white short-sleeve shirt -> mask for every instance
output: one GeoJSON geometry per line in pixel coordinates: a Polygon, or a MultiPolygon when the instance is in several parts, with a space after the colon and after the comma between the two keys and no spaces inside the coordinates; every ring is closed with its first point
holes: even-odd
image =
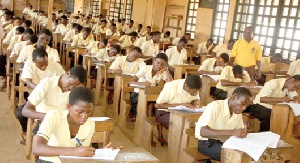
{"type": "Polygon", "coordinates": [[[132,62],[129,62],[126,60],[127,56],[119,56],[121,57],[117,57],[116,59],[109,68],[110,69],[114,70],[119,69],[120,69],[124,72],[122,73],[129,73],[134,74],[138,72],[142,67],[146,65],[144,61],[142,60],[144,59],[139,58],[132,62]]]}
{"type": "Polygon", "coordinates": [[[187,54],[186,49],[183,48],[180,53],[178,52],[177,47],[178,46],[173,46],[173,47],[166,50],[166,54],[168,57],[168,63],[170,66],[177,65],[183,65],[184,63],[183,61],[187,59],[187,54]]]}
{"type": "Polygon", "coordinates": [[[148,56],[155,57],[159,52],[159,46],[158,44],[154,44],[152,39],[148,41],[145,41],[141,46],[142,51],[144,56],[148,56]]]}
{"type": "Polygon", "coordinates": [[[225,53],[229,55],[230,57],[230,55],[232,51],[233,50],[229,50],[227,47],[229,46],[226,44],[219,44],[221,45],[217,45],[213,50],[213,52],[215,52],[217,57],[218,57],[223,53],[225,53]]]}
{"type": "MultiPolygon", "coordinates": [[[[28,45],[24,47],[21,51],[19,56],[16,62],[21,63],[27,60],[28,59],[32,60],[32,53],[35,48],[36,50],[36,44],[34,45],[28,45]]],[[[51,60],[56,62],[60,62],[60,58],[56,49],[54,49],[47,45],[46,47],[46,51],[48,54],[48,60],[51,60]]]]}
{"type": "Polygon", "coordinates": [[[287,73],[288,75],[292,76],[296,75],[300,75],[300,59],[297,60],[292,62],[291,61],[289,69],[287,73]]]}

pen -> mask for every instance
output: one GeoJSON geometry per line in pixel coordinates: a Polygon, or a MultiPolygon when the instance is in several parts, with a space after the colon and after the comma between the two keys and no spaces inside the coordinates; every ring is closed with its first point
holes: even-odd
{"type": "Polygon", "coordinates": [[[81,139],[76,138],[76,140],[80,146],[83,146],[80,140],[81,139]]]}

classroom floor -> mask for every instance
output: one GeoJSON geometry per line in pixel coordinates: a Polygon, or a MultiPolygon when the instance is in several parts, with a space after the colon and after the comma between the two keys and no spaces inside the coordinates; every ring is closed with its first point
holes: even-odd
{"type": "MultiPolygon", "coordinates": [[[[31,162],[25,159],[25,152],[20,144],[20,140],[18,135],[20,134],[18,129],[19,127],[14,116],[10,107],[10,102],[5,92],[0,92],[0,120],[1,118],[0,125],[0,130],[1,134],[0,141],[0,162],[11,163],[19,162],[22,163],[27,163],[31,162]]],[[[117,125],[115,125],[114,131],[111,137],[111,141],[115,147],[116,146],[133,147],[135,146],[121,131],[117,125]]],[[[152,154],[156,157],[163,163],[165,162],[167,153],[167,149],[161,147],[157,147],[152,150],[152,154]]],[[[99,106],[95,106],[93,114],[95,116],[104,116],[104,114],[100,112],[99,106]]]]}

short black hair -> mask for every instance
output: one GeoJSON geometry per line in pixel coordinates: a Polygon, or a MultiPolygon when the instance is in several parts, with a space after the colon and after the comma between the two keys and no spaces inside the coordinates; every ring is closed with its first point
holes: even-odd
{"type": "Polygon", "coordinates": [[[83,27],[79,24],[78,24],[74,27],[78,29],[78,31],[82,31],[83,27]]]}
{"type": "Polygon", "coordinates": [[[80,86],[78,87],[74,87],[76,88],[72,89],[69,95],[69,103],[71,106],[77,104],[78,101],[81,101],[89,103],[93,103],[94,99],[93,91],[90,89],[86,87],[80,86]]]}
{"type": "Polygon", "coordinates": [[[122,23],[120,22],[123,20],[119,19],[117,21],[118,23],[122,23]]]}
{"type": "Polygon", "coordinates": [[[282,53],[276,53],[273,55],[271,56],[277,57],[281,59],[283,59],[282,55],[280,54],[282,53]]]}
{"type": "Polygon", "coordinates": [[[62,19],[67,19],[67,16],[66,15],[62,15],[61,18],[62,19]]]}
{"type": "Polygon", "coordinates": [[[155,58],[160,58],[166,61],[167,63],[168,61],[168,56],[164,53],[158,53],[155,58]]]}
{"type": "Polygon", "coordinates": [[[123,17],[122,21],[125,20],[126,21],[125,17],[124,19],[123,17]]]}
{"type": "Polygon", "coordinates": [[[134,23],[134,20],[130,20],[130,23],[134,23]]]}
{"type": "Polygon", "coordinates": [[[100,22],[101,22],[105,23],[103,22],[107,23],[108,22],[104,19],[100,20],[100,22]]]}
{"type": "Polygon", "coordinates": [[[142,52],[141,48],[140,48],[136,46],[134,46],[131,50],[131,51],[135,51],[134,50],[141,54],[142,54],[142,52]]]}
{"type": "Polygon", "coordinates": [[[83,29],[83,32],[91,33],[92,29],[91,31],[91,28],[87,27],[83,29]]]}
{"type": "Polygon", "coordinates": [[[138,37],[138,33],[134,31],[130,33],[129,36],[138,37]]]}
{"type": "Polygon", "coordinates": [[[189,35],[190,37],[191,35],[191,33],[185,33],[185,36],[189,35]]]}
{"type": "Polygon", "coordinates": [[[234,45],[235,41],[234,39],[230,39],[228,42],[228,44],[233,43],[234,45]]]}
{"type": "Polygon", "coordinates": [[[45,34],[51,37],[52,37],[52,32],[48,29],[42,29],[39,33],[39,35],[45,34]]]}
{"type": "Polygon", "coordinates": [[[295,75],[291,77],[296,81],[294,82],[300,82],[300,75],[295,75]]]}
{"type": "Polygon", "coordinates": [[[87,79],[87,71],[81,66],[75,66],[71,68],[70,71],[70,77],[75,78],[77,78],[80,82],[81,83],[85,83],[87,79]]]}
{"type": "Polygon", "coordinates": [[[187,40],[185,37],[181,37],[183,38],[180,38],[179,42],[184,42],[182,43],[187,44],[188,41],[187,40]]]}
{"type": "Polygon", "coordinates": [[[152,36],[160,36],[161,34],[162,33],[158,31],[154,31],[152,34],[154,35],[152,36]]]}
{"type": "Polygon", "coordinates": [[[122,52],[121,51],[121,46],[118,44],[114,44],[111,48],[115,49],[117,52],[118,53],[122,52]]]}
{"type": "Polygon", "coordinates": [[[116,24],[114,23],[112,23],[111,26],[116,27],[116,24]]]}
{"type": "Polygon", "coordinates": [[[220,58],[222,58],[226,64],[229,60],[229,55],[227,53],[223,53],[221,55],[220,53],[220,58]]]}
{"type": "Polygon", "coordinates": [[[30,27],[32,25],[32,21],[30,20],[25,20],[22,22],[26,24],[26,26],[30,27]]]}
{"type": "Polygon", "coordinates": [[[102,42],[103,42],[106,47],[108,43],[108,39],[103,39],[102,42]]]}
{"type": "Polygon", "coordinates": [[[137,26],[142,28],[143,26],[144,25],[140,24],[137,26]]]}
{"type": "Polygon", "coordinates": [[[17,31],[21,33],[24,33],[25,30],[24,27],[20,26],[16,28],[16,32],[17,31]]]}
{"type": "Polygon", "coordinates": [[[234,65],[232,69],[234,75],[239,74],[243,74],[243,67],[239,65],[234,65]]]}
{"type": "Polygon", "coordinates": [[[14,20],[23,20],[19,17],[15,17],[14,20]]]}
{"type": "Polygon", "coordinates": [[[33,50],[32,55],[33,60],[34,60],[35,62],[38,57],[41,58],[48,57],[48,54],[44,48],[37,48],[33,50]]]}
{"type": "Polygon", "coordinates": [[[200,89],[202,86],[202,81],[199,75],[190,75],[186,78],[185,83],[187,86],[188,87],[191,89],[200,89]]]}
{"type": "Polygon", "coordinates": [[[244,87],[239,87],[235,89],[232,94],[233,95],[237,96],[238,98],[242,96],[244,97],[248,95],[250,97],[252,97],[252,94],[250,90],[244,87]]]}
{"type": "Polygon", "coordinates": [[[9,11],[7,11],[3,14],[6,14],[10,16],[11,14],[11,12],[9,11]]]}
{"type": "Polygon", "coordinates": [[[170,36],[171,32],[170,34],[170,31],[167,31],[166,30],[165,35],[170,36]]]}
{"type": "Polygon", "coordinates": [[[32,44],[35,44],[37,42],[38,38],[36,35],[30,35],[28,38],[32,44]]]}
{"type": "Polygon", "coordinates": [[[214,40],[211,38],[210,38],[206,41],[210,41],[212,44],[214,40]]]}
{"type": "Polygon", "coordinates": [[[78,24],[76,23],[72,23],[72,28],[76,27],[78,24]]]}
{"type": "Polygon", "coordinates": [[[146,27],[151,29],[151,26],[148,26],[146,27]]]}

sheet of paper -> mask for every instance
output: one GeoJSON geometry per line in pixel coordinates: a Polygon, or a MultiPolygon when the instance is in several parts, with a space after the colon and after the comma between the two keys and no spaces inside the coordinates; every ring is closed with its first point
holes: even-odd
{"type": "Polygon", "coordinates": [[[95,151],[95,155],[92,157],[85,157],[69,156],[59,156],[59,158],[77,159],[91,159],[108,160],[114,160],[120,150],[118,149],[112,149],[105,148],[101,149],[96,149],[95,151]]]}
{"type": "Polygon", "coordinates": [[[193,108],[195,109],[188,108],[182,105],[174,107],[172,107],[168,108],[171,109],[178,110],[182,110],[188,112],[204,112],[204,111],[206,107],[206,106],[201,107],[203,108],[193,108]]]}
{"type": "Polygon", "coordinates": [[[206,75],[208,76],[214,80],[214,81],[218,81],[220,75],[206,75]]]}
{"type": "MultiPolygon", "coordinates": [[[[145,88],[145,86],[143,86],[135,84],[131,84],[128,86],[140,88],[145,88]]],[[[157,86],[154,84],[150,85],[153,86],[157,86]]]]}
{"type": "Polygon", "coordinates": [[[133,76],[135,76],[135,74],[131,73],[122,73],[122,75],[133,76]]]}
{"type": "Polygon", "coordinates": [[[108,117],[88,117],[91,119],[96,122],[101,121],[105,121],[111,119],[108,117]]]}
{"type": "Polygon", "coordinates": [[[299,116],[300,114],[300,104],[298,103],[278,103],[280,104],[284,104],[289,105],[292,109],[294,113],[295,116],[299,116]]]}

